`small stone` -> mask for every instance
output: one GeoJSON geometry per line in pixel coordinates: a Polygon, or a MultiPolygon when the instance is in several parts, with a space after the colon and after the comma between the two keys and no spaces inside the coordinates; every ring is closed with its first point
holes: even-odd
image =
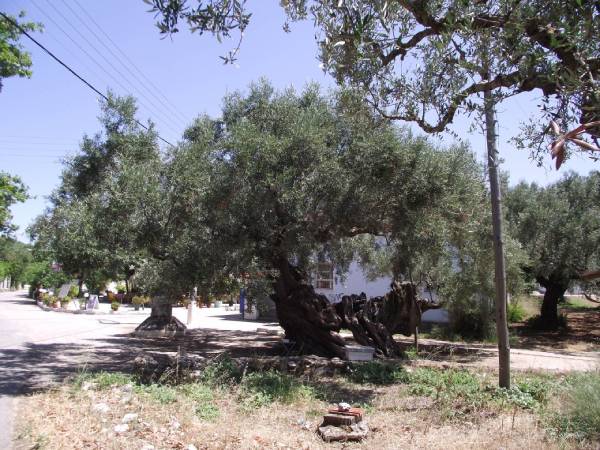
{"type": "Polygon", "coordinates": [[[132,398],[132,397],[128,395],[126,396],[125,396],[120,399],[120,403],[123,404],[127,404],[131,402],[132,398]]]}
{"type": "Polygon", "coordinates": [[[109,410],[110,412],[110,407],[105,403],[98,403],[93,406],[93,410],[102,413],[107,413],[109,410]]]}
{"type": "Polygon", "coordinates": [[[179,429],[181,425],[180,424],[176,419],[172,419],[170,425],[172,429],[177,430],[179,429]]]}
{"type": "Polygon", "coordinates": [[[85,391],[91,390],[95,388],[96,384],[96,383],[91,382],[87,381],[82,384],[82,390],[85,391]]]}
{"type": "Polygon", "coordinates": [[[193,444],[189,444],[187,447],[187,450],[197,450],[197,447],[194,445],[193,444]]]}
{"type": "Polygon", "coordinates": [[[122,419],[122,423],[126,424],[133,421],[137,420],[138,416],[138,414],[136,413],[127,413],[122,419]]]}
{"type": "Polygon", "coordinates": [[[122,385],[121,390],[122,392],[131,393],[133,390],[133,385],[131,384],[127,384],[123,386],[122,385]]]}
{"type": "Polygon", "coordinates": [[[114,431],[117,433],[121,433],[126,432],[129,430],[129,425],[125,423],[126,424],[121,424],[117,425],[114,427],[114,431]]]}
{"type": "Polygon", "coordinates": [[[149,444],[144,444],[140,450],[153,450],[156,448],[153,445],[149,444]]]}

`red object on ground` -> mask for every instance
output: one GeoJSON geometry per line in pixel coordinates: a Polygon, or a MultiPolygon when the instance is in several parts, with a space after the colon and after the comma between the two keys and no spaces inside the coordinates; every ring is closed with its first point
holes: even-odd
{"type": "Polygon", "coordinates": [[[357,421],[361,421],[363,417],[363,410],[360,408],[351,408],[348,410],[342,410],[338,408],[330,408],[327,413],[334,414],[345,415],[349,416],[353,416],[357,418],[357,421]]]}

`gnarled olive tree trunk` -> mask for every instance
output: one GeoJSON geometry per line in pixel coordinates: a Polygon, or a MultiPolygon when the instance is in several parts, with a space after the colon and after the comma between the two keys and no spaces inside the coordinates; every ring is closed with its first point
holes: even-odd
{"type": "Polygon", "coordinates": [[[557,329],[559,324],[558,309],[559,302],[563,297],[568,287],[568,281],[556,279],[551,276],[549,277],[537,277],[538,283],[546,289],[543,298],[540,317],[539,328],[547,330],[553,330],[557,329]]]}
{"type": "Polygon", "coordinates": [[[286,261],[279,263],[280,274],[274,285],[275,293],[272,297],[275,303],[279,322],[286,334],[286,338],[295,342],[301,351],[331,357],[346,358],[346,341],[337,333],[343,328],[349,328],[358,344],[375,347],[376,355],[380,357],[398,357],[403,355],[401,348],[393,338],[394,333],[412,334],[420,323],[421,314],[424,310],[436,306],[424,300],[417,298],[415,286],[410,283],[392,283],[392,290],[384,296],[366,300],[366,295],[356,296],[345,296],[342,301],[336,305],[330,304],[326,297],[315,292],[313,287],[306,283],[298,270],[286,261]]]}

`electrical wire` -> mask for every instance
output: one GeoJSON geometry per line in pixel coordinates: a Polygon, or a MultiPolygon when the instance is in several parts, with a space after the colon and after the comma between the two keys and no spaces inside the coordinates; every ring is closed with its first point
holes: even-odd
{"type": "MultiPolygon", "coordinates": [[[[0,15],[16,28],[25,36],[28,38],[73,75],[103,99],[108,102],[109,101],[108,97],[76,72],[37,40],[31,36],[28,32],[15,21],[4,13],[0,11],[0,15]]],[[[162,141],[172,147],[176,147],[170,142],[157,133],[157,137],[162,141]]],[[[150,131],[148,127],[135,118],[134,122],[144,129],[150,131]]]]}
{"type": "MultiPolygon", "coordinates": [[[[53,23],[60,31],[106,75],[125,92],[129,93],[130,89],[122,84],[120,79],[115,76],[105,68],[105,66],[101,63],[82,46],[79,41],[74,38],[45,10],[41,6],[37,4],[35,0],[30,0],[33,5],[37,8],[46,19],[53,23]]],[[[63,16],[63,20],[81,36],[89,45],[89,41],[67,20],[63,16]]],[[[145,107],[151,115],[156,115],[155,111],[145,105],[142,101],[138,99],[140,106],[145,107]]],[[[169,123],[165,123],[169,128],[176,133],[177,133],[176,129],[169,123]]],[[[52,3],[49,4],[56,12],[56,9],[52,3]]],[[[62,15],[59,11],[58,15],[62,15]]]]}
{"type": "MultiPolygon", "coordinates": [[[[50,7],[61,17],[63,21],[69,25],[77,34],[82,39],[84,40],[93,51],[103,59],[107,66],[111,68],[118,74],[119,78],[125,81],[131,88],[123,88],[127,91],[132,92],[137,92],[138,96],[144,99],[147,103],[147,104],[152,106],[152,114],[160,117],[166,122],[168,122],[176,127],[182,127],[182,124],[178,123],[151,99],[138,89],[137,85],[130,80],[119,68],[114,65],[112,61],[108,58],[89,39],[74,25],[70,21],[52,2],[49,2],[50,7]]],[[[75,17],[89,32],[91,32],[101,45],[107,48],[95,32],[75,13],[73,11],[68,4],[65,5],[72,11],[75,17]]],[[[143,82],[139,84],[143,86],[143,82]]]]}
{"type": "MultiPolygon", "coordinates": [[[[81,4],[78,0],[74,0],[74,2],[90,21],[102,34],[107,40],[125,60],[125,62],[117,55],[111,51],[109,47],[104,44],[100,38],[99,40],[103,45],[114,57],[118,59],[121,63],[135,79],[139,81],[135,74],[129,68],[127,63],[135,70],[152,89],[151,91],[144,83],[141,83],[161,104],[179,117],[186,124],[188,120],[159,88],[144,73],[113,40],[96,21],[81,4]],[[156,95],[155,93],[159,94],[160,96],[156,95]]],[[[76,14],[66,1],[62,0],[65,5],[75,14],[76,14]]],[[[94,33],[96,37],[98,36],[94,33]]]]}

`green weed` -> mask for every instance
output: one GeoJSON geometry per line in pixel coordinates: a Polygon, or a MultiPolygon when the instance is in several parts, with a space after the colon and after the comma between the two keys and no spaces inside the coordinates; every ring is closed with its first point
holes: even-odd
{"type": "Polygon", "coordinates": [[[565,387],[558,397],[560,404],[557,410],[549,413],[549,425],[551,431],[561,437],[574,438],[579,441],[600,441],[600,372],[591,372],[569,376],[565,387]]]}
{"type": "Polygon", "coordinates": [[[350,380],[356,383],[363,384],[367,383],[381,385],[391,384],[405,381],[407,376],[405,371],[400,364],[394,363],[388,363],[377,361],[368,361],[370,362],[358,363],[353,364],[347,375],[350,380]]]}
{"type": "Polygon", "coordinates": [[[509,323],[521,322],[525,319],[526,312],[523,306],[519,302],[514,301],[507,305],[507,319],[509,323]]]}
{"type": "Polygon", "coordinates": [[[243,404],[249,407],[258,407],[265,406],[274,402],[291,403],[306,398],[316,398],[316,392],[313,388],[302,383],[297,379],[289,375],[280,373],[275,371],[269,371],[265,372],[256,372],[248,374],[243,381],[241,397],[243,404]]]}
{"type": "Polygon", "coordinates": [[[148,385],[140,385],[136,387],[138,392],[148,395],[151,399],[161,404],[168,404],[173,403],[177,401],[177,390],[173,387],[167,385],[155,384],[148,385]]]}

